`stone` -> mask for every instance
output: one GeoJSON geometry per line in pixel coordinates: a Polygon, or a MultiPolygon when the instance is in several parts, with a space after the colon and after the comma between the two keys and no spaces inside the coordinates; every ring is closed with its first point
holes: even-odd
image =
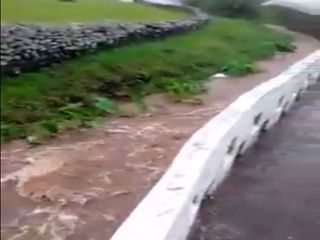
{"type": "Polygon", "coordinates": [[[103,48],[111,48],[137,41],[162,38],[199,28],[208,22],[208,17],[197,16],[191,19],[144,24],[142,23],[127,23],[105,22],[90,24],[72,24],[63,26],[25,23],[15,24],[2,24],[1,29],[1,75],[16,74],[32,69],[33,70],[41,67],[50,65],[58,61],[60,62],[65,59],[103,48]]]}

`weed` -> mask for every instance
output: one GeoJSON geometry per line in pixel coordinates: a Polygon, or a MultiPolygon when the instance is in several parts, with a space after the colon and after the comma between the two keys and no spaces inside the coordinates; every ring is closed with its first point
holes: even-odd
{"type": "Polygon", "coordinates": [[[222,68],[222,72],[224,72],[231,75],[237,76],[241,76],[247,74],[254,73],[256,70],[255,66],[247,61],[243,60],[232,60],[232,61],[222,68]]]}
{"type": "Polygon", "coordinates": [[[144,95],[140,88],[136,89],[135,89],[131,92],[130,96],[133,103],[138,107],[143,110],[146,110],[147,108],[146,102],[144,100],[144,95]]]}
{"type": "Polygon", "coordinates": [[[94,106],[98,109],[102,111],[107,113],[114,114],[118,112],[119,111],[118,108],[117,104],[113,101],[109,99],[104,97],[94,96],[94,106]]]}
{"type": "Polygon", "coordinates": [[[292,51],[291,38],[286,35],[274,32],[264,27],[251,22],[232,20],[218,20],[202,29],[185,36],[174,37],[157,42],[140,44],[120,48],[115,51],[105,51],[71,60],[36,73],[26,73],[16,77],[7,77],[1,80],[1,140],[7,140],[40,135],[51,136],[68,129],[72,129],[82,126],[95,126],[97,118],[113,114],[119,116],[130,116],[130,114],[123,112],[118,105],[119,100],[130,100],[143,109],[147,108],[143,96],[156,92],[166,92],[173,100],[193,102],[194,97],[205,90],[205,79],[211,75],[222,70],[231,75],[241,75],[250,73],[255,71],[254,61],[274,55],[276,51],[292,51]]]}

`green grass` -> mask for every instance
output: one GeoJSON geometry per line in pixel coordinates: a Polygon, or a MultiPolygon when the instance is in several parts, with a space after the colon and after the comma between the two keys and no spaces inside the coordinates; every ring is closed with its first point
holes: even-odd
{"type": "Polygon", "coordinates": [[[5,140],[30,136],[55,134],[64,130],[82,125],[92,125],[97,118],[112,114],[124,115],[116,101],[126,99],[144,107],[143,95],[155,92],[166,92],[173,100],[189,99],[205,90],[205,79],[212,74],[221,71],[234,75],[243,75],[255,71],[254,61],[272,56],[278,50],[289,51],[291,39],[286,35],[273,32],[266,28],[250,22],[233,20],[220,20],[186,36],[174,37],[161,41],[125,47],[112,51],[106,51],[72,60],[37,73],[26,73],[16,77],[3,78],[1,82],[1,138],[5,140]]]}
{"type": "Polygon", "coordinates": [[[129,3],[125,3],[114,0],[76,0],[76,2],[64,2],[57,0],[1,0],[1,21],[10,22],[85,22],[106,20],[110,19],[114,20],[135,21],[155,21],[173,19],[183,18],[185,13],[177,11],[157,8],[150,6],[129,3]]]}

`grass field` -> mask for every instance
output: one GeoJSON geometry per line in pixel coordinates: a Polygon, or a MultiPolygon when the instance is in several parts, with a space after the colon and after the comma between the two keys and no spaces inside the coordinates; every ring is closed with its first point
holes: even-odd
{"type": "Polygon", "coordinates": [[[185,13],[172,10],[162,9],[150,6],[129,3],[125,3],[114,0],[75,0],[75,2],[64,2],[57,0],[1,0],[1,21],[8,22],[77,22],[85,22],[105,20],[110,19],[114,20],[133,21],[153,21],[183,18],[185,13]]]}
{"type": "Polygon", "coordinates": [[[250,73],[255,71],[254,61],[272,56],[277,50],[284,51],[291,50],[291,39],[286,35],[273,32],[266,28],[250,22],[233,20],[220,20],[186,36],[173,37],[162,41],[129,46],[112,51],[106,51],[72,60],[37,73],[25,73],[17,77],[11,77],[3,78],[1,82],[1,134],[2,140],[7,140],[32,136],[40,136],[53,135],[66,129],[93,124],[97,118],[111,114],[124,115],[117,104],[117,100],[126,98],[144,107],[143,96],[154,92],[164,92],[175,100],[191,98],[204,90],[205,79],[213,73],[223,71],[232,75],[241,75],[250,73]]]}

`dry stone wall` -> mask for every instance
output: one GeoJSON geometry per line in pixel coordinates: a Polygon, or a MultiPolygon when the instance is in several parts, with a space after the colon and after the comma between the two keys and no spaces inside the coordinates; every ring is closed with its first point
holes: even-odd
{"type": "Polygon", "coordinates": [[[168,21],[153,23],[121,23],[107,22],[92,24],[71,24],[63,26],[51,25],[29,24],[2,24],[1,29],[1,75],[7,75],[18,74],[25,71],[35,70],[41,67],[50,65],[60,61],[78,56],[85,53],[99,49],[114,48],[127,44],[142,41],[165,38],[166,37],[179,34],[199,28],[210,20],[204,15],[198,16],[192,18],[178,21],[168,21]]]}

